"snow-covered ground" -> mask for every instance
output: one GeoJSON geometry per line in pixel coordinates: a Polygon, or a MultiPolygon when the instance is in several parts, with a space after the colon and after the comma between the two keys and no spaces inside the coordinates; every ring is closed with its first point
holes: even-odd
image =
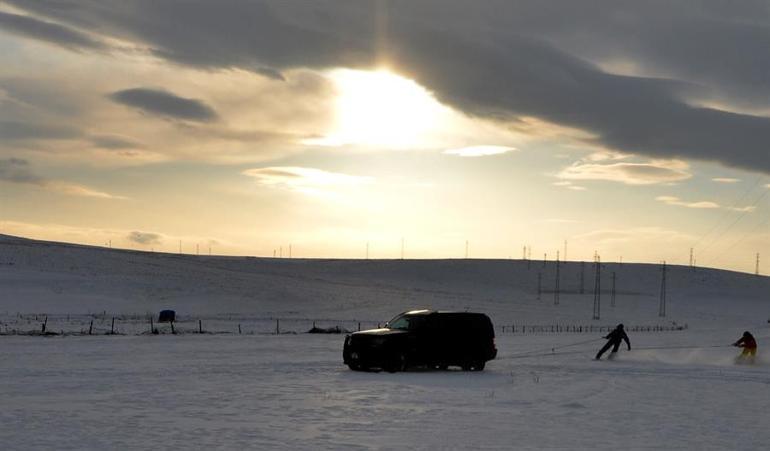
{"type": "Polygon", "coordinates": [[[0,314],[3,328],[37,330],[44,315],[49,315],[49,330],[59,332],[67,320],[77,332],[92,318],[102,334],[113,315],[124,319],[120,336],[0,336],[0,437],[3,449],[267,449],[415,448],[594,449],[765,449],[770,441],[770,363],[763,352],[770,338],[770,280],[765,277],[699,268],[669,267],[667,317],[658,317],[661,272],[657,265],[607,263],[602,266],[602,320],[592,321],[594,272],[592,263],[584,264],[584,292],[580,294],[580,262],[562,263],[559,305],[554,305],[555,263],[467,260],[407,261],[304,260],[184,256],[112,250],[0,237],[0,314]],[[276,319],[300,332],[316,319],[320,326],[374,324],[413,306],[488,312],[496,326],[499,355],[482,373],[419,371],[392,374],[351,372],[341,362],[342,335],[269,334],[276,319]],[[500,333],[502,325],[610,325],[621,321],[628,325],[688,325],[684,331],[630,333],[633,349],[610,362],[590,359],[602,343],[601,333],[500,333]],[[195,328],[200,317],[207,331],[228,334],[136,335],[146,331],[146,315],[172,307],[195,328]],[[755,365],[735,365],[737,350],[728,346],[744,330],[752,330],[759,341],[760,355],[755,365]],[[616,307],[610,307],[612,272],[616,278],[616,307]],[[538,273],[544,291],[537,300],[538,273]],[[241,336],[235,332],[238,324],[248,325],[241,336]]]}
{"type": "MultiPolygon", "coordinates": [[[[481,373],[424,371],[391,374],[352,372],[341,364],[341,336],[294,335],[212,336],[50,337],[5,337],[0,347],[3,408],[0,417],[4,449],[349,449],[368,448],[397,449],[490,449],[766,449],[770,436],[767,421],[770,415],[770,369],[765,361],[752,366],[732,364],[734,349],[682,350],[631,350],[613,361],[591,361],[599,342],[568,348],[575,353],[515,359],[517,352],[576,341],[587,337],[563,336],[498,336],[501,355],[481,373]]],[[[631,334],[632,344],[638,347],[694,342],[706,344],[723,343],[735,337],[685,332],[674,334],[631,334]]]]}

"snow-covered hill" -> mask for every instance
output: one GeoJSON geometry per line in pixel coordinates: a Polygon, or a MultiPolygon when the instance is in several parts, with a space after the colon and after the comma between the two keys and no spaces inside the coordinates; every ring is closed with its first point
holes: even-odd
{"type": "MultiPolygon", "coordinates": [[[[79,314],[105,311],[118,314],[141,314],[171,307],[184,315],[234,314],[286,318],[333,318],[343,320],[384,321],[397,312],[417,307],[478,310],[489,313],[497,324],[587,324],[592,322],[596,266],[591,262],[561,262],[559,305],[553,305],[557,263],[538,261],[457,259],[451,260],[378,260],[290,259],[202,256],[141,252],[40,241],[0,235],[0,312],[10,315],[17,313],[79,314]],[[538,301],[538,277],[542,292],[538,301]]],[[[770,315],[770,278],[713,269],[669,266],[667,270],[667,317],[658,317],[662,275],[660,265],[624,263],[601,263],[601,320],[592,324],[620,322],[643,324],[688,323],[692,327],[755,322],[770,315]],[[616,286],[615,308],[611,306],[613,272],[616,286]]]]}
{"type": "Polygon", "coordinates": [[[169,449],[694,449],[763,449],[768,441],[768,360],[763,349],[768,340],[769,278],[703,268],[668,267],[666,318],[658,317],[661,277],[659,265],[603,263],[601,321],[592,320],[594,265],[584,264],[584,292],[580,294],[580,262],[560,265],[560,303],[554,306],[555,263],[477,260],[316,260],[204,257],[134,252],[0,237],[0,316],[4,328],[41,327],[33,312],[52,314],[58,322],[69,313],[90,313],[78,327],[108,329],[112,313],[138,318],[134,325],[147,330],[144,313],[170,307],[189,317],[203,317],[207,328],[234,327],[233,319],[255,328],[261,317],[268,325],[314,318],[379,322],[406,308],[473,309],[489,313],[497,327],[498,357],[482,372],[416,370],[397,374],[352,372],[341,362],[342,336],[301,334],[213,334],[84,336],[73,339],[4,334],[0,351],[3,408],[0,412],[0,433],[7,449],[146,449],[159,446],[169,449]],[[612,362],[592,360],[605,333],[501,333],[502,324],[557,324],[608,325],[621,321],[627,324],[689,324],[686,330],[659,333],[630,331],[633,350],[623,349],[612,362]],[[755,333],[761,349],[753,365],[735,365],[736,350],[729,345],[746,329],[755,333]],[[616,307],[610,307],[612,272],[616,274],[616,307]],[[537,300],[538,273],[544,291],[537,300]]]}

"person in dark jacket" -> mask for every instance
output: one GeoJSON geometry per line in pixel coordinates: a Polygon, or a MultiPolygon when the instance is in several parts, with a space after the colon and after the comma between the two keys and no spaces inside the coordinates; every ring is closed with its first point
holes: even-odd
{"type": "Polygon", "coordinates": [[[619,324],[613,331],[603,338],[608,339],[608,341],[601,349],[597,354],[595,358],[599,360],[604,352],[605,352],[611,347],[613,348],[610,356],[612,357],[618,350],[620,345],[623,340],[625,341],[629,350],[631,349],[630,342],[628,337],[624,330],[623,324],[619,324]]]}
{"type": "Polygon", "coordinates": [[[753,361],[755,357],[757,350],[757,344],[755,339],[752,334],[747,331],[745,331],[740,339],[733,344],[733,346],[744,348],[742,352],[737,358],[741,360],[746,360],[753,361]]]}

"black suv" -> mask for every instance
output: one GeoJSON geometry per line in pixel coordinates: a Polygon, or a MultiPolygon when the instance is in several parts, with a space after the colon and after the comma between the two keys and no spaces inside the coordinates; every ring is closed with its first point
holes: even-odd
{"type": "Polygon", "coordinates": [[[483,370],[487,361],[495,358],[497,353],[492,322],[486,314],[466,312],[447,312],[427,310],[416,310],[402,313],[385,324],[384,328],[357,332],[346,336],[343,351],[343,361],[353,370],[363,370],[377,368],[391,372],[400,371],[413,366],[426,366],[430,368],[445,369],[449,366],[458,366],[465,370],[483,370]]]}

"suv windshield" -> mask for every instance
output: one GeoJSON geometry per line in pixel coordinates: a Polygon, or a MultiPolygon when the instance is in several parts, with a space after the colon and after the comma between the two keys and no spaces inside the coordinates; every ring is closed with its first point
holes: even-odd
{"type": "Polygon", "coordinates": [[[387,326],[391,329],[406,330],[415,330],[419,329],[424,322],[424,318],[420,316],[398,316],[389,322],[387,326]]]}

